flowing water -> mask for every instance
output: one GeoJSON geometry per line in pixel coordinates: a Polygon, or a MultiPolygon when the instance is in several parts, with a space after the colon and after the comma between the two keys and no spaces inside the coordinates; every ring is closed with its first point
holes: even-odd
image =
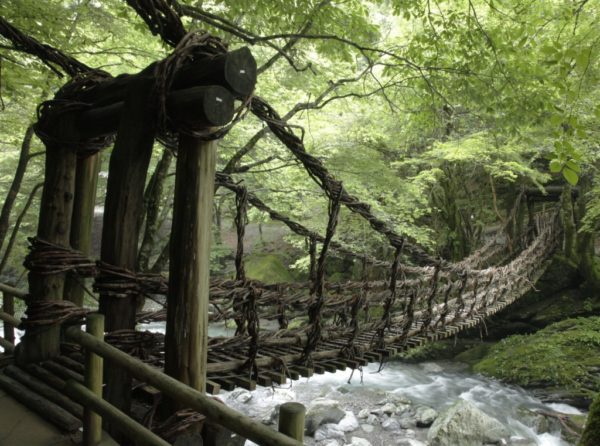
{"type": "MultiPolygon", "coordinates": [[[[362,409],[375,407],[388,394],[397,394],[409,399],[415,404],[428,406],[440,411],[456,402],[460,398],[470,401],[483,411],[497,419],[510,429],[514,443],[543,446],[569,446],[560,437],[560,432],[538,433],[523,423],[519,414],[519,408],[580,415],[580,410],[565,404],[544,403],[524,389],[471,373],[463,364],[452,362],[432,362],[413,364],[393,361],[386,364],[380,372],[377,363],[363,368],[362,373],[348,369],[287,383],[279,388],[259,388],[241,401],[237,392],[222,392],[219,397],[229,404],[252,417],[263,419],[269,415],[278,404],[292,400],[308,405],[317,397],[324,397],[338,401],[343,409],[357,414],[362,409]],[[527,444],[524,439],[531,440],[527,444]]],[[[373,446],[394,444],[403,431],[392,434],[381,429],[368,433],[359,428],[354,432],[347,434],[347,442],[353,436],[367,438],[373,446]]],[[[231,336],[234,330],[222,324],[213,324],[209,330],[211,336],[231,336]]],[[[140,330],[164,332],[164,322],[139,325],[140,330]]],[[[417,428],[409,435],[425,441],[426,429],[417,428]]],[[[314,444],[309,437],[306,444],[314,444]]]]}

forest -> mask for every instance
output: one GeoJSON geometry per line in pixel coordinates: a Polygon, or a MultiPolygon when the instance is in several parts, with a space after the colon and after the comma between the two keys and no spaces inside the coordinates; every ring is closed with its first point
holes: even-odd
{"type": "MultiPolygon", "coordinates": [[[[449,337],[399,354],[393,367],[409,369],[438,360],[469,364],[469,373],[526,388],[540,401],[577,407],[576,413],[544,412],[545,431],[536,424],[531,438],[496,441],[439,439],[430,430],[402,443],[389,443],[391,416],[377,415],[378,444],[449,446],[453,444],[600,445],[600,308],[600,175],[600,0],[80,0],[0,0],[0,282],[19,289],[27,288],[29,266],[25,263],[43,214],[41,203],[48,167],[47,146],[58,123],[39,125],[74,81],[98,82],[93,76],[118,81],[123,75],[144,72],[182,47],[173,35],[208,35],[230,53],[247,47],[256,61],[256,84],[251,95],[236,99],[234,118],[218,133],[215,186],[210,229],[210,280],[249,280],[264,285],[263,296],[290,284],[311,282],[310,299],[298,304],[278,328],[305,330],[307,347],[341,325],[358,333],[357,311],[347,299],[342,315],[321,313],[321,293],[344,297],[351,283],[386,283],[392,298],[384,297],[361,322],[382,319],[370,327],[382,343],[392,324],[391,308],[408,314],[410,292],[399,286],[405,301],[395,302],[397,274],[420,283],[416,301],[426,280],[439,281],[447,286],[422,299],[422,312],[431,318],[434,295],[441,312],[435,326],[444,326],[448,313],[448,295],[458,298],[457,315],[463,311],[462,292],[472,286],[476,301],[478,282],[466,274],[502,265],[521,265],[521,253],[534,257],[515,297],[484,321],[485,328],[468,327],[458,338],[449,337]],[[553,214],[561,229],[560,241],[548,238],[536,245],[553,214]]],[[[169,257],[184,247],[172,246],[177,192],[180,154],[168,136],[161,135],[153,142],[141,204],[132,229],[135,259],[128,268],[138,274],[170,276],[169,257]]],[[[101,244],[115,137],[103,135],[88,174],[97,193],[87,205],[91,236],[72,246],[94,259],[101,258],[101,244]]],[[[73,302],[94,309],[101,294],[88,278],[63,285],[75,288],[73,302]]],[[[315,427],[306,431],[314,445],[366,445],[358,437],[327,435],[315,427]]],[[[244,316],[231,316],[235,326],[257,342],[248,309],[244,316]]],[[[137,299],[137,310],[156,311],[154,299],[137,299]]],[[[424,409],[414,406],[415,426],[421,427],[424,409]]],[[[398,415],[398,432],[407,431],[398,415]]],[[[539,416],[533,409],[523,418],[539,416]]],[[[17,303],[19,317],[26,310],[17,303]]]]}

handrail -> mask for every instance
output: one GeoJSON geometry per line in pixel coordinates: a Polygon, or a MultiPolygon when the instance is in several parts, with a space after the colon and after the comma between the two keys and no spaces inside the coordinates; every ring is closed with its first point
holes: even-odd
{"type": "Polygon", "coordinates": [[[21,321],[13,316],[1,310],[0,311],[0,320],[1,320],[5,323],[10,325],[16,328],[21,324],[21,321]]]}
{"type": "Polygon", "coordinates": [[[16,288],[7,284],[3,283],[0,282],[0,291],[8,293],[22,300],[24,300],[28,293],[24,290],[16,288]]]}
{"type": "Polygon", "coordinates": [[[73,399],[84,406],[92,409],[103,417],[108,419],[134,440],[136,444],[151,446],[170,446],[170,444],[148,429],[141,425],[121,411],[93,393],[84,386],[72,380],[68,380],[65,387],[65,393],[73,399]]]}
{"type": "Polygon", "coordinates": [[[65,333],[68,338],[108,360],[113,362],[126,370],[134,377],[155,387],[171,398],[186,406],[196,410],[215,422],[244,437],[264,446],[300,446],[302,443],[270,428],[240,413],[169,376],[87,333],[83,332],[77,327],[72,326],[66,329],[65,333]]]}

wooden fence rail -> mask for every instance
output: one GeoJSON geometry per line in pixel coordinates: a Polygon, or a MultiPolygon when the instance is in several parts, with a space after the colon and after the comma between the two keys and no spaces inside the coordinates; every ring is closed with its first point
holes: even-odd
{"type": "Polygon", "coordinates": [[[79,344],[86,349],[123,368],[134,377],[155,387],[168,397],[201,413],[214,422],[244,437],[264,446],[299,446],[303,444],[258,422],[199,392],[154,368],[128,355],[120,350],[89,334],[81,331],[78,327],[69,327],[65,332],[67,338],[79,344]]]}

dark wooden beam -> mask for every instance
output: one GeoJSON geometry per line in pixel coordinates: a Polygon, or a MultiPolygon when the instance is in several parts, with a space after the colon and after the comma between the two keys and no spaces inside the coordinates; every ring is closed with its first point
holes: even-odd
{"type": "MultiPolygon", "coordinates": [[[[167,98],[167,114],[170,119],[179,121],[193,127],[204,127],[223,126],[232,119],[234,112],[234,99],[231,93],[222,86],[202,86],[188,88],[171,92],[167,98]]],[[[74,116],[79,137],[83,140],[115,133],[119,124],[124,108],[123,101],[92,109],[74,116]]]]}
{"type": "MultiPolygon", "coordinates": [[[[237,97],[245,97],[252,93],[256,82],[256,62],[249,49],[245,47],[213,58],[199,58],[188,64],[175,73],[171,90],[178,90],[195,86],[218,85],[227,89],[237,97]]],[[[121,75],[112,80],[106,81],[84,91],[78,95],[77,100],[90,104],[96,107],[108,105],[123,101],[131,85],[142,78],[149,79],[155,79],[155,62],[139,73],[131,75],[121,75]]]]}

